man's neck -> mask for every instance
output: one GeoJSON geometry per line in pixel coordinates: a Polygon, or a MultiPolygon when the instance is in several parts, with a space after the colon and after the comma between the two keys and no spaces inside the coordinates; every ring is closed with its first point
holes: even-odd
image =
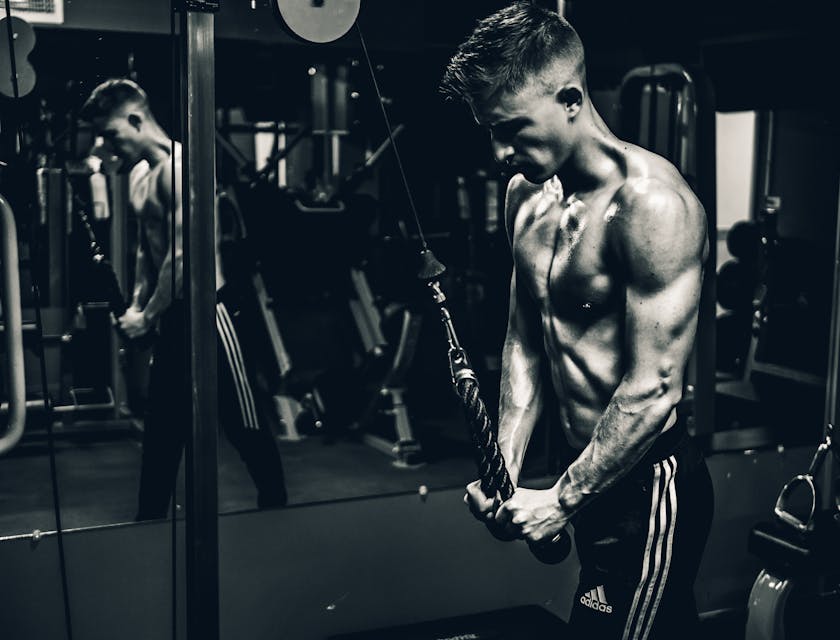
{"type": "Polygon", "coordinates": [[[163,161],[168,160],[170,156],[172,147],[172,141],[165,133],[162,129],[156,129],[150,136],[148,144],[142,156],[149,164],[152,167],[163,161]]]}
{"type": "Polygon", "coordinates": [[[617,144],[619,140],[610,132],[597,113],[593,113],[594,117],[588,121],[570,156],[557,173],[566,194],[585,193],[597,190],[607,184],[621,169],[621,162],[617,144]]]}

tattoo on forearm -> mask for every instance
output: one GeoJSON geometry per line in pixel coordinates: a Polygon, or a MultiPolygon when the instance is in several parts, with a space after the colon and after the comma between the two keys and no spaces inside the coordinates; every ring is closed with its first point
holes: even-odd
{"type": "Polygon", "coordinates": [[[560,481],[560,501],[575,511],[596,495],[605,491],[626,474],[639,462],[659,434],[674,405],[663,393],[654,392],[655,398],[646,394],[632,399],[616,395],[610,403],[596,427],[591,441],[566,471],[560,481]]]}

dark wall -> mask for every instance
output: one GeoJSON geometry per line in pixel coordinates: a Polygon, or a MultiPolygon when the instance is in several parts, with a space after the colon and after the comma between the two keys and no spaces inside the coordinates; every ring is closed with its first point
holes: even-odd
{"type": "MultiPolygon", "coordinates": [[[[836,93],[833,64],[840,56],[836,39],[830,30],[828,3],[743,0],[678,3],[654,0],[642,3],[570,0],[567,13],[585,41],[592,89],[613,89],[633,66],[667,61],[703,67],[715,89],[717,110],[777,108],[822,108],[833,118],[836,93]]],[[[482,136],[460,106],[443,104],[436,89],[447,60],[479,18],[508,3],[504,0],[399,0],[363,0],[359,24],[375,60],[384,64],[383,90],[396,96],[394,108],[420,129],[432,156],[422,162],[448,168],[486,166],[489,162],[482,136]]],[[[167,1],[103,3],[96,0],[76,0],[66,6],[66,21],[62,27],[36,27],[38,42],[31,58],[40,79],[37,91],[54,96],[58,112],[66,112],[79,102],[95,82],[109,76],[127,74],[130,54],[138,77],[149,89],[163,118],[170,119],[173,54],[169,38],[169,17],[167,1]]],[[[331,45],[302,44],[290,38],[275,18],[270,1],[259,0],[253,10],[248,2],[221,1],[222,9],[216,17],[218,101],[221,106],[238,101],[254,105],[282,104],[285,111],[294,114],[307,93],[301,67],[316,61],[362,56],[355,31],[331,45]]]]}

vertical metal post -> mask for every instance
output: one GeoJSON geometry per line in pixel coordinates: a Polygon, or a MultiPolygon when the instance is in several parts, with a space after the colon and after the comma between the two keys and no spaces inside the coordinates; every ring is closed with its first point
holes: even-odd
{"type": "MultiPolygon", "coordinates": [[[[838,214],[836,220],[835,250],[833,284],[833,296],[829,338],[829,352],[826,382],[825,424],[834,426],[833,441],[833,446],[837,447],[838,432],[837,428],[838,408],[838,384],[840,380],[840,185],[838,191],[838,214]]],[[[830,510],[835,497],[833,491],[834,461],[832,455],[827,455],[825,461],[822,476],[820,480],[823,489],[821,508],[830,510]]]]}
{"type": "Polygon", "coordinates": [[[775,119],[774,112],[771,110],[758,113],[756,147],[756,184],[761,185],[754,195],[753,210],[750,214],[753,220],[756,216],[758,211],[764,206],[765,198],[773,193],[774,142],[775,119]]]}
{"type": "Polygon", "coordinates": [[[310,73],[310,94],[312,109],[312,120],[313,136],[319,143],[313,144],[313,152],[316,168],[320,162],[322,184],[318,188],[325,190],[332,184],[331,171],[331,154],[332,148],[330,136],[331,130],[330,95],[330,75],[328,67],[324,64],[312,66],[310,73]]]}
{"type": "Polygon", "coordinates": [[[694,420],[695,432],[699,435],[712,434],[716,428],[716,385],[715,381],[717,340],[715,316],[717,247],[716,175],[715,171],[716,153],[716,124],[714,94],[709,78],[699,70],[695,70],[690,77],[695,106],[684,105],[686,109],[692,109],[695,114],[694,123],[687,126],[689,130],[693,129],[693,143],[689,137],[685,144],[695,149],[694,158],[684,168],[689,174],[693,171],[696,177],[694,188],[705,209],[708,224],[709,252],[707,260],[707,271],[703,281],[701,293],[701,308],[695,343],[694,420]]]}
{"type": "Polygon", "coordinates": [[[183,110],[183,138],[182,197],[184,240],[184,284],[190,343],[190,377],[192,396],[192,430],[186,446],[186,607],[187,637],[192,640],[219,640],[219,603],[217,492],[217,442],[215,290],[215,241],[214,218],[215,195],[214,12],[219,9],[219,1],[185,0],[181,15],[181,98],[183,110]]]}

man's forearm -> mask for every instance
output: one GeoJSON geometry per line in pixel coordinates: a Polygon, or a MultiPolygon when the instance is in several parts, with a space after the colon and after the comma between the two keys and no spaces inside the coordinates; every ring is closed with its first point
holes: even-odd
{"type": "Polygon", "coordinates": [[[141,241],[137,249],[135,260],[134,281],[134,285],[131,306],[137,309],[142,309],[148,302],[150,287],[151,289],[149,266],[147,260],[146,254],[142,246],[142,229],[141,232],[141,241]]]}
{"type": "MultiPolygon", "coordinates": [[[[173,261],[168,255],[162,264],[154,291],[144,309],[144,315],[148,323],[154,323],[164,311],[171,305],[173,297],[172,286],[172,275],[173,261]]],[[[182,256],[176,256],[174,260],[176,296],[182,289],[183,270],[182,268],[182,256]]]]}
{"type": "Polygon", "coordinates": [[[151,284],[149,280],[148,272],[138,267],[136,271],[135,282],[132,298],[132,306],[138,309],[141,309],[146,306],[149,300],[149,293],[151,288],[151,284]]]}
{"type": "Polygon", "coordinates": [[[560,503],[567,514],[572,515],[599,494],[605,491],[634,467],[642,458],[659,435],[678,399],[671,392],[646,401],[641,395],[624,395],[619,387],[595,428],[591,441],[557,481],[555,488],[560,503]]]}
{"type": "Polygon", "coordinates": [[[500,392],[498,440],[513,485],[517,485],[527,447],[537,421],[542,414],[543,406],[542,382],[539,373],[539,359],[523,354],[521,345],[506,344],[503,356],[502,378],[500,392]]]}
{"type": "Polygon", "coordinates": [[[518,408],[505,410],[505,413],[499,413],[505,417],[500,420],[498,441],[509,475],[514,486],[518,485],[519,478],[526,450],[536,422],[536,418],[541,412],[541,406],[535,401],[531,408],[525,410],[518,408]]]}

